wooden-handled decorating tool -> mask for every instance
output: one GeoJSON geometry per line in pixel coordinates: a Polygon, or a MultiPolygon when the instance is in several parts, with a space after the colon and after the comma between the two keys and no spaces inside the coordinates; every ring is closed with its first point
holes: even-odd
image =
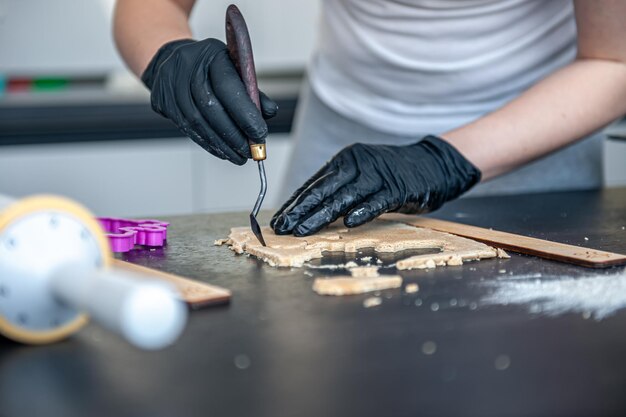
{"type": "MultiPolygon", "coordinates": [[[[261,110],[259,92],[251,43],[249,34],[246,23],[239,9],[235,5],[231,5],[227,8],[226,17],[226,31],[227,45],[231,59],[234,63],[245,86],[248,94],[260,112],[261,110]]],[[[261,188],[255,204],[250,216],[251,229],[263,246],[266,246],[260,227],[256,219],[266,193],[267,187],[266,175],[263,161],[266,159],[266,145],[263,143],[255,143],[249,139],[249,145],[253,160],[257,161],[258,165],[261,183],[261,188]]]]}

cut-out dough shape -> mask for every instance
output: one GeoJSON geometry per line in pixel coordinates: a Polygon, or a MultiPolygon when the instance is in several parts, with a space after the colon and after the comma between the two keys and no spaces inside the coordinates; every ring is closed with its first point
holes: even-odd
{"type": "Polygon", "coordinates": [[[374,277],[355,278],[350,276],[341,276],[329,278],[316,278],[313,285],[313,290],[320,295],[328,295],[339,296],[365,293],[375,291],[395,288],[399,288],[402,284],[402,277],[395,275],[383,275],[374,277]]]}
{"type": "Polygon", "coordinates": [[[358,267],[350,268],[349,271],[352,277],[358,278],[371,277],[376,277],[380,276],[379,271],[379,266],[366,266],[364,267],[358,267]]]}
{"type": "Polygon", "coordinates": [[[445,265],[461,265],[463,261],[497,257],[496,250],[482,243],[446,233],[385,220],[376,220],[365,225],[351,229],[345,228],[340,221],[331,225],[316,235],[305,237],[297,237],[290,235],[277,235],[268,227],[262,227],[267,246],[262,246],[249,227],[240,227],[232,228],[229,238],[216,241],[216,245],[227,244],[229,248],[237,253],[247,253],[265,261],[272,266],[291,267],[302,267],[305,262],[322,257],[324,251],[355,253],[360,249],[372,248],[377,252],[398,252],[411,249],[440,248],[440,253],[413,256],[396,261],[397,270],[432,268],[445,265]]]}

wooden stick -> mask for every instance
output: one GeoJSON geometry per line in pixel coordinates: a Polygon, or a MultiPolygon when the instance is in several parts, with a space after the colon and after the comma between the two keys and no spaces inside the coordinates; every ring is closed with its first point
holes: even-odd
{"type": "Polygon", "coordinates": [[[193,280],[176,275],[134,264],[117,259],[113,260],[113,266],[146,278],[150,278],[159,279],[173,284],[181,294],[183,301],[193,308],[199,308],[212,305],[228,303],[231,297],[231,291],[221,287],[193,280]]]}
{"type": "Polygon", "coordinates": [[[429,218],[390,213],[385,215],[383,219],[396,221],[415,226],[427,228],[469,238],[504,249],[516,252],[592,268],[603,268],[626,264],[626,255],[560,243],[504,232],[468,225],[447,221],[429,218]]]}

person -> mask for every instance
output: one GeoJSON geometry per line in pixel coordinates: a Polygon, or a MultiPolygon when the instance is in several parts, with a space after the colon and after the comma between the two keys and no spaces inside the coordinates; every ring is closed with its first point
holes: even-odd
{"type": "MultiPolygon", "coordinates": [[[[474,188],[473,193],[541,191],[601,187],[602,181],[600,128],[626,113],[626,2],[619,0],[461,0],[323,0],[318,43],[300,100],[295,129],[295,148],[289,172],[287,189],[299,187],[272,218],[271,225],[277,234],[311,235],[342,216],[346,227],[356,227],[388,211],[419,214],[432,211],[474,188]]],[[[246,138],[260,143],[268,133],[264,119],[276,114],[276,104],[263,94],[261,113],[251,103],[223,44],[219,39],[193,40],[187,21],[195,0],[151,0],[117,0],[113,32],[119,49],[129,66],[150,89],[153,109],[174,121],[185,134],[216,156],[240,165],[250,158],[246,138]]]]}

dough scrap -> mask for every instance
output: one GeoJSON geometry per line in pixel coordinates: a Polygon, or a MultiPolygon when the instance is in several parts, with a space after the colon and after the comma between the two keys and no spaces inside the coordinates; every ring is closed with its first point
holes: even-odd
{"type": "Polygon", "coordinates": [[[349,271],[352,277],[376,277],[380,276],[379,271],[379,267],[375,266],[370,266],[366,267],[360,267],[350,268],[349,271]]]}
{"type": "Polygon", "coordinates": [[[365,293],[369,292],[402,287],[402,277],[395,275],[360,278],[356,278],[349,276],[338,276],[327,278],[318,278],[314,281],[313,290],[320,295],[330,295],[339,296],[365,293]]]}
{"type": "MultiPolygon", "coordinates": [[[[433,268],[446,265],[460,265],[465,261],[496,257],[497,253],[495,249],[476,241],[446,233],[408,225],[404,223],[379,219],[354,229],[346,229],[339,220],[314,236],[296,237],[292,235],[277,235],[268,227],[262,227],[267,246],[262,246],[248,226],[232,228],[228,239],[224,242],[220,240],[215,243],[226,243],[235,253],[247,253],[256,257],[273,266],[284,267],[300,267],[310,260],[321,258],[324,251],[355,253],[360,249],[371,248],[380,253],[391,253],[410,249],[441,248],[439,253],[413,256],[397,261],[396,266],[398,270],[433,268]]],[[[347,262],[346,268],[357,266],[354,262],[347,262]]]]}
{"type": "Polygon", "coordinates": [[[380,297],[369,297],[363,301],[363,306],[366,308],[370,308],[378,306],[382,304],[382,298],[380,297]]]}
{"type": "Polygon", "coordinates": [[[419,287],[417,283],[410,283],[405,286],[405,293],[409,294],[418,292],[419,291],[419,287]]]}
{"type": "Polygon", "coordinates": [[[329,270],[346,269],[350,270],[350,269],[359,267],[359,266],[356,262],[352,261],[345,262],[347,263],[329,264],[317,265],[307,264],[306,267],[311,269],[324,270],[329,270]]]}
{"type": "Polygon", "coordinates": [[[510,259],[511,257],[509,254],[502,249],[500,248],[496,248],[497,256],[499,258],[510,259]]]}

